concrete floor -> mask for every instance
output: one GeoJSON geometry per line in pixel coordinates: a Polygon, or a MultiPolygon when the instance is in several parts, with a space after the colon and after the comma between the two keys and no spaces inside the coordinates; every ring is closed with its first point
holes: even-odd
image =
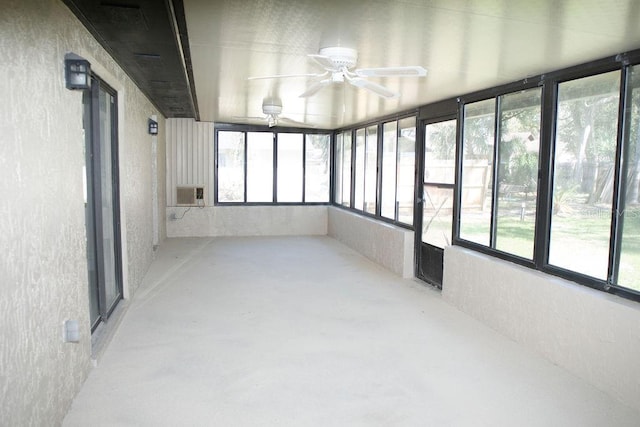
{"type": "Polygon", "coordinates": [[[639,426],[640,415],[569,373],[526,350],[445,303],[438,292],[416,281],[401,279],[328,237],[280,237],[268,238],[170,239],[164,244],[110,344],[74,402],[64,426],[512,426],[639,426]]]}

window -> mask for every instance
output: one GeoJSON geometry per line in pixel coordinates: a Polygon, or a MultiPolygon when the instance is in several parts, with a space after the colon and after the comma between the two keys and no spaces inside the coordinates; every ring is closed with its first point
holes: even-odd
{"type": "Polygon", "coordinates": [[[396,121],[383,124],[382,164],[382,182],[381,205],[381,212],[382,216],[391,219],[396,219],[396,189],[397,167],[397,135],[398,129],[396,121]]]}
{"type": "Polygon", "coordinates": [[[629,89],[627,114],[629,126],[625,138],[627,148],[625,157],[626,161],[622,168],[627,172],[623,176],[626,185],[623,190],[622,206],[618,213],[621,230],[621,249],[617,285],[640,292],[640,66],[636,66],[630,69],[629,89]]]}
{"type": "Polygon", "coordinates": [[[239,129],[243,127],[231,125],[217,125],[222,128],[216,131],[216,176],[215,199],[217,204],[258,203],[329,203],[330,164],[330,133],[281,132],[229,130],[226,128],[239,129]]]}
{"type": "Polygon", "coordinates": [[[372,214],[376,214],[377,168],[377,125],[366,127],[356,130],[355,172],[355,191],[354,195],[355,201],[355,209],[363,211],[372,214]]]}
{"type": "Polygon", "coordinates": [[[344,145],[344,155],[342,168],[343,178],[343,191],[342,204],[346,206],[351,206],[351,189],[352,175],[351,173],[352,169],[351,163],[352,151],[352,134],[348,132],[343,135],[344,145]]]}
{"type": "Polygon", "coordinates": [[[361,211],[364,210],[365,175],[365,168],[366,132],[364,128],[356,130],[355,151],[355,172],[354,195],[354,208],[361,211]]]}
{"type": "Polygon", "coordinates": [[[541,104],[541,88],[536,88],[500,96],[499,142],[498,147],[497,184],[495,245],[496,249],[529,259],[533,259],[534,249],[539,159],[541,104]]]}
{"type": "Polygon", "coordinates": [[[269,132],[247,132],[246,184],[247,202],[273,202],[273,147],[274,135],[269,132]]]}
{"type": "Polygon", "coordinates": [[[344,137],[343,133],[339,133],[336,135],[335,150],[335,174],[334,183],[335,181],[334,199],[336,204],[342,204],[342,198],[344,182],[343,171],[344,147],[344,137]]]}
{"type": "Polygon", "coordinates": [[[493,154],[495,134],[495,98],[465,105],[462,144],[463,156],[460,210],[460,238],[486,246],[490,246],[492,186],[493,174],[493,154]]]}
{"type": "Polygon", "coordinates": [[[609,254],[613,193],[613,182],[617,141],[617,123],[620,87],[620,72],[612,72],[559,83],[555,143],[551,229],[549,252],[549,264],[604,280],[608,277],[609,254]]]}
{"type": "Polygon", "coordinates": [[[415,185],[415,153],[416,117],[408,117],[397,121],[384,123],[382,127],[383,132],[382,141],[381,199],[380,203],[382,216],[407,225],[413,225],[413,216],[415,185]]]}
{"type": "MultiPolygon", "coordinates": [[[[488,99],[476,101],[481,94],[475,93],[472,102],[462,102],[460,113],[462,129],[459,145],[460,155],[457,229],[454,238],[455,243],[575,281],[594,288],[640,300],[640,209],[640,64],[640,50],[632,54],[636,64],[628,65],[615,57],[593,62],[583,71],[578,68],[558,71],[538,78],[487,90],[488,99]]],[[[427,152],[429,142],[440,129],[426,127],[427,152]]],[[[433,239],[423,230],[423,240],[433,239]]]]}
{"type": "Polygon", "coordinates": [[[414,116],[400,120],[398,123],[399,128],[398,149],[397,178],[397,221],[409,225],[413,225],[413,219],[415,184],[415,160],[416,138],[416,120],[414,116]]]}
{"type": "Polygon", "coordinates": [[[295,202],[299,203],[303,201],[303,176],[304,172],[303,161],[304,160],[303,153],[304,146],[303,141],[303,135],[299,133],[282,133],[278,135],[277,150],[277,198],[278,202],[295,202]]]}
{"type": "Polygon", "coordinates": [[[354,130],[342,131],[336,135],[335,203],[390,220],[406,226],[413,226],[413,218],[415,191],[416,120],[414,116],[384,123],[380,125],[376,124],[354,130]],[[383,132],[379,146],[379,128],[383,132]],[[351,203],[351,195],[353,195],[353,207],[351,203]]]}
{"type": "Polygon", "coordinates": [[[244,173],[245,155],[245,133],[241,132],[218,132],[217,149],[218,162],[217,167],[217,198],[219,202],[244,202],[245,198],[245,177],[244,173]]]}
{"type": "Polygon", "coordinates": [[[464,105],[463,152],[460,227],[460,238],[533,261],[537,202],[537,183],[538,179],[542,92],[539,87],[531,89],[510,93],[495,98],[464,105]]]}
{"type": "Polygon", "coordinates": [[[305,185],[304,198],[305,202],[310,203],[314,202],[321,203],[325,203],[329,202],[330,188],[330,135],[326,134],[307,134],[305,137],[305,185]]]}
{"type": "Polygon", "coordinates": [[[366,138],[365,159],[364,164],[365,168],[364,183],[364,211],[372,214],[376,214],[377,176],[377,154],[378,150],[377,133],[377,126],[370,126],[366,128],[366,138]]]}
{"type": "Polygon", "coordinates": [[[338,155],[336,161],[336,173],[338,177],[336,185],[336,203],[349,207],[351,206],[351,163],[352,151],[351,146],[352,140],[351,131],[340,133],[337,137],[339,147],[335,150],[338,155]]]}
{"type": "Polygon", "coordinates": [[[423,189],[423,210],[422,241],[436,247],[443,248],[451,244],[453,201],[454,184],[455,176],[456,119],[425,125],[425,141],[423,189]]]}

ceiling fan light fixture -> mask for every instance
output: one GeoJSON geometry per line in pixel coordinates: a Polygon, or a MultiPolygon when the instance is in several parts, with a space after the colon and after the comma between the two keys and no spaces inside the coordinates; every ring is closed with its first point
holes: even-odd
{"type": "Polygon", "coordinates": [[[340,83],[344,82],[345,78],[344,74],[339,72],[338,72],[331,74],[331,82],[336,83],[340,83]]]}
{"type": "Polygon", "coordinates": [[[274,116],[281,114],[282,110],[282,105],[274,102],[275,103],[263,103],[262,108],[263,114],[264,114],[271,117],[274,116]]]}

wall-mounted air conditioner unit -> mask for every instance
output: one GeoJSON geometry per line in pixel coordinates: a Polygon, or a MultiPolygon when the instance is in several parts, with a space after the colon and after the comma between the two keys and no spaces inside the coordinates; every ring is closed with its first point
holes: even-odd
{"type": "Polygon", "coordinates": [[[195,186],[177,186],[176,189],[176,206],[204,206],[204,188],[195,186]]]}

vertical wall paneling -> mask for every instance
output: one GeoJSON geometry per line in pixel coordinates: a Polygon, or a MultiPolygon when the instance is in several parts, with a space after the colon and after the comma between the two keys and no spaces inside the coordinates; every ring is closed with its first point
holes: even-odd
{"type": "Polygon", "coordinates": [[[167,119],[167,206],[176,206],[176,187],[184,185],[205,186],[205,205],[211,205],[213,200],[213,158],[213,123],[207,122],[197,122],[192,119],[167,119]]]}

